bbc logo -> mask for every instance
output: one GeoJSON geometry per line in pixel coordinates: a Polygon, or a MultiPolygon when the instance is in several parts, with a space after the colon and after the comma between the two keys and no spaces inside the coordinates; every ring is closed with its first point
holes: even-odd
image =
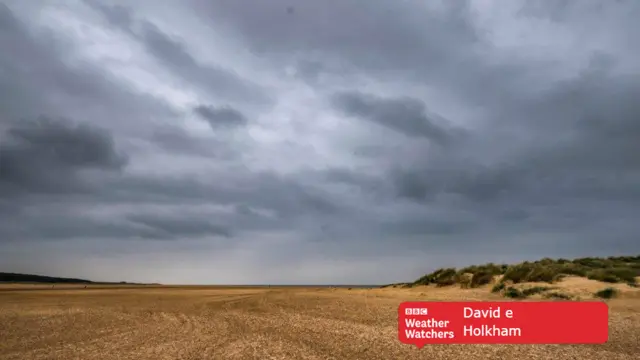
{"type": "Polygon", "coordinates": [[[426,308],[406,308],[405,311],[405,315],[427,315],[428,313],[428,309],[426,308]]]}

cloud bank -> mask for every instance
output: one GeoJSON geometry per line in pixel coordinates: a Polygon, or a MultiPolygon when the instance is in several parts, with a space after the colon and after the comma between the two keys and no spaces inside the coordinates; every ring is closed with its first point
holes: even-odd
{"type": "Polygon", "coordinates": [[[0,5],[0,258],[1,270],[96,279],[181,283],[384,283],[410,280],[437,267],[490,261],[505,262],[548,256],[612,255],[639,252],[640,168],[640,45],[636,39],[640,3],[629,1],[544,2],[540,1],[379,1],[331,0],[320,2],[190,0],[178,2],[80,0],[53,2],[9,0],[0,5]]]}

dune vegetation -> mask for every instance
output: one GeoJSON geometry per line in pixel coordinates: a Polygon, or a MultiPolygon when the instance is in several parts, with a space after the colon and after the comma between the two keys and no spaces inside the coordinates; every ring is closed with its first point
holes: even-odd
{"type": "MultiPolygon", "coordinates": [[[[452,268],[441,268],[423,276],[411,283],[400,284],[405,287],[427,286],[432,285],[437,287],[456,286],[463,288],[476,288],[490,285],[492,293],[499,293],[508,298],[520,299],[539,294],[551,299],[571,299],[571,296],[558,291],[553,285],[568,277],[579,277],[604,283],[615,284],[623,284],[630,287],[638,287],[638,279],[640,275],[640,256],[620,256],[603,258],[591,257],[579,258],[574,260],[545,258],[537,261],[528,261],[516,264],[498,264],[490,263],[465,267],[460,269],[452,268]],[[544,283],[549,284],[528,287],[516,286],[528,283],[544,283]]],[[[592,295],[602,298],[614,298],[618,292],[616,288],[608,287],[606,291],[602,290],[592,295]]]]}

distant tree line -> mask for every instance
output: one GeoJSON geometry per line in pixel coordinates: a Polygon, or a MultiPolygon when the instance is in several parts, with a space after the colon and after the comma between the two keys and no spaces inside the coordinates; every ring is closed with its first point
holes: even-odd
{"type": "Polygon", "coordinates": [[[24,282],[47,283],[92,283],[92,281],[81,279],[54,277],[27,274],[9,273],[0,272],[0,282],[24,282]]]}

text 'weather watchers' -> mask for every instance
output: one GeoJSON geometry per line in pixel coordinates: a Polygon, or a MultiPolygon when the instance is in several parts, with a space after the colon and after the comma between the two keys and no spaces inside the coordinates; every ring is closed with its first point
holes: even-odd
{"type": "Polygon", "coordinates": [[[605,343],[608,338],[608,306],[603,302],[406,302],[401,304],[398,310],[398,337],[401,342],[421,347],[427,344],[481,344],[564,344],[605,343]]]}

